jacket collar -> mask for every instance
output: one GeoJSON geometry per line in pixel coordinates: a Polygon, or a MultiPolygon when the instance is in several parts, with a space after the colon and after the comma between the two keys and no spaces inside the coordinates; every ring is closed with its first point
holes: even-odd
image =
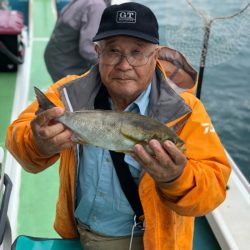
{"type": "Polygon", "coordinates": [[[158,67],[156,68],[152,83],[152,88],[150,96],[149,109],[149,116],[157,119],[164,123],[168,123],[177,119],[186,114],[191,112],[191,108],[185,103],[184,99],[177,94],[170,86],[168,82],[169,80],[164,77],[164,75],[158,67]]]}
{"type": "MultiPolygon", "coordinates": [[[[160,69],[157,67],[154,75],[152,81],[152,88],[151,93],[149,99],[149,116],[159,120],[164,123],[170,122],[186,114],[192,112],[190,108],[180,96],[172,89],[168,83],[168,80],[164,76],[160,69]]],[[[94,109],[94,102],[102,83],[99,75],[98,65],[95,65],[89,73],[83,77],[78,78],[60,87],[59,91],[62,99],[65,105],[66,109],[73,111],[85,109],[94,109]]]]}

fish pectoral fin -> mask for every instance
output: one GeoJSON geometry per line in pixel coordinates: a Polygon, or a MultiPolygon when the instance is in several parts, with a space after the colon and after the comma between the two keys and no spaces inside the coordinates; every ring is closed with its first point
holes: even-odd
{"type": "Polygon", "coordinates": [[[135,144],[138,143],[144,142],[146,140],[143,138],[139,138],[138,134],[139,135],[141,134],[137,133],[139,132],[135,130],[134,133],[125,126],[121,126],[120,131],[123,136],[131,141],[133,141],[135,144]],[[135,135],[136,133],[136,137],[135,135]]]}

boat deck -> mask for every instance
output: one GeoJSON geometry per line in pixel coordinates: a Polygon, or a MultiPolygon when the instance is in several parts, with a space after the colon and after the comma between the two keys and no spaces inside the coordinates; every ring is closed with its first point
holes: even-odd
{"type": "MultiPolygon", "coordinates": [[[[25,56],[25,61],[23,65],[19,66],[18,72],[0,73],[0,86],[2,90],[0,96],[3,104],[0,108],[1,119],[0,140],[0,146],[4,147],[6,128],[11,121],[17,117],[18,113],[34,99],[34,95],[33,86],[37,86],[41,89],[46,89],[52,82],[50,77],[47,72],[43,59],[43,52],[53,28],[56,18],[56,14],[54,6],[47,0],[35,0],[29,2],[29,29],[25,35],[27,36],[25,56]]],[[[54,166],[43,172],[38,175],[34,175],[21,170],[19,174],[15,173],[16,186],[13,189],[12,200],[16,200],[13,204],[18,204],[18,208],[9,208],[13,215],[10,219],[12,225],[14,236],[22,234],[26,235],[46,237],[59,237],[57,233],[53,230],[53,222],[55,214],[55,205],[57,196],[58,184],[58,164],[55,164],[54,166]],[[14,222],[17,217],[17,223],[14,222]]],[[[7,163],[13,163],[7,155],[7,163]]],[[[8,165],[5,170],[8,172],[8,165]]],[[[19,165],[17,170],[21,169],[19,165]]]]}
{"type": "MultiPolygon", "coordinates": [[[[18,214],[18,220],[17,235],[21,234],[44,237],[58,237],[57,233],[53,230],[53,222],[55,214],[55,206],[58,188],[58,164],[37,175],[30,174],[22,170],[21,173],[20,200],[18,214]]],[[[26,66],[30,67],[29,71],[30,75],[28,88],[27,103],[30,103],[34,98],[34,94],[33,87],[36,86],[43,90],[45,90],[52,82],[50,77],[47,72],[43,59],[43,53],[55,23],[56,18],[55,11],[51,3],[52,1],[37,0],[31,1],[30,12],[30,36],[31,64],[26,66]]]]}

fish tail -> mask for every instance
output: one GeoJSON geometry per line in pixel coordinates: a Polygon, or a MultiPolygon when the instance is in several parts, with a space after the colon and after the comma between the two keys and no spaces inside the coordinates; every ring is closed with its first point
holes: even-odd
{"type": "Polygon", "coordinates": [[[38,111],[35,113],[38,114],[46,110],[51,108],[56,107],[56,105],[50,101],[46,95],[39,89],[36,87],[34,87],[35,94],[39,105],[39,107],[38,111]]]}

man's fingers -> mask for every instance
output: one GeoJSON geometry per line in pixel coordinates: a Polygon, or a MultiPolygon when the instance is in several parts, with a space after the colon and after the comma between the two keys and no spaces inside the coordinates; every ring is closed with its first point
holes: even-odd
{"type": "Polygon", "coordinates": [[[59,152],[63,149],[71,147],[73,143],[71,139],[72,135],[72,131],[67,128],[61,123],[56,121],[56,118],[60,117],[64,112],[64,110],[60,108],[56,107],[45,111],[35,117],[31,122],[31,128],[33,133],[33,137],[34,143],[39,149],[42,154],[49,156],[59,152]]]}
{"type": "Polygon", "coordinates": [[[150,167],[151,165],[152,167],[152,159],[151,155],[149,155],[143,147],[142,145],[138,144],[136,144],[134,148],[134,152],[136,153],[132,155],[138,160],[141,165],[150,167]]]}
{"type": "Polygon", "coordinates": [[[64,131],[55,136],[50,140],[52,145],[58,146],[63,145],[65,143],[69,143],[73,142],[71,140],[72,133],[69,129],[65,129],[64,131]]]}
{"type": "Polygon", "coordinates": [[[64,110],[63,109],[59,107],[54,107],[56,108],[52,108],[45,111],[38,115],[37,116],[34,120],[35,120],[35,121],[39,126],[43,126],[47,125],[50,121],[55,119],[61,116],[64,112],[64,110]]]}
{"type": "Polygon", "coordinates": [[[36,141],[36,144],[45,155],[52,155],[59,152],[63,149],[69,148],[69,147],[73,146],[73,142],[71,140],[72,133],[69,129],[65,129],[63,132],[53,137],[48,139],[44,139],[40,138],[36,141]]]}
{"type": "Polygon", "coordinates": [[[132,155],[147,172],[158,182],[167,182],[172,180],[179,176],[183,170],[186,162],[186,158],[184,154],[175,146],[175,144],[170,141],[165,141],[162,146],[159,141],[152,139],[148,145],[153,154],[149,154],[142,145],[138,144],[134,146],[134,152],[132,155]]]}
{"type": "Polygon", "coordinates": [[[149,174],[153,175],[156,169],[155,162],[155,161],[152,157],[152,156],[148,154],[145,150],[142,145],[138,144],[134,146],[134,154],[133,152],[132,157],[146,170],[149,174]]]}
{"type": "Polygon", "coordinates": [[[171,161],[171,158],[169,156],[168,151],[165,151],[160,142],[154,139],[152,140],[150,140],[149,145],[151,149],[154,153],[155,156],[154,157],[157,161],[164,165],[169,165],[169,161],[171,161]]]}
{"type": "Polygon", "coordinates": [[[56,124],[44,127],[39,127],[41,128],[37,131],[38,133],[40,138],[43,139],[49,139],[54,137],[61,133],[65,130],[65,126],[61,123],[56,123],[56,124]]]}
{"type": "Polygon", "coordinates": [[[183,160],[184,162],[186,158],[184,154],[178,149],[174,143],[168,140],[167,140],[163,142],[163,147],[168,153],[168,154],[171,158],[174,163],[178,165],[179,164],[183,163],[183,160]]]}

